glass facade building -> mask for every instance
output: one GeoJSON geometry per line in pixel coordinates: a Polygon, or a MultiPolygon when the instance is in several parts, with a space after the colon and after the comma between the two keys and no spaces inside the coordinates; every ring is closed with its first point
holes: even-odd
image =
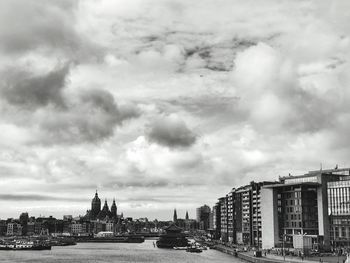
{"type": "Polygon", "coordinates": [[[328,207],[328,213],[330,220],[330,239],[332,248],[343,247],[350,247],[350,176],[344,176],[339,178],[339,181],[331,181],[327,183],[328,207]]]}

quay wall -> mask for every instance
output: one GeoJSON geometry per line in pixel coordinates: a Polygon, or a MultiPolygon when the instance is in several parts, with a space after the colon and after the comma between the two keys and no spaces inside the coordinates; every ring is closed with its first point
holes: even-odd
{"type": "Polygon", "coordinates": [[[235,251],[229,248],[226,248],[221,246],[217,246],[215,249],[225,253],[236,257],[251,263],[277,263],[281,262],[281,261],[269,258],[259,258],[239,252],[235,252],[235,251]]]}

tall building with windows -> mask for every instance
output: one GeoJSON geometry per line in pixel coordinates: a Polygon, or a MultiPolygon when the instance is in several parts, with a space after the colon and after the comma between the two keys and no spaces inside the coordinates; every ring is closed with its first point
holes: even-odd
{"type": "Polygon", "coordinates": [[[220,202],[217,202],[213,207],[212,209],[213,213],[213,238],[216,240],[220,239],[221,235],[221,215],[220,206],[220,202]]]}
{"type": "Polygon", "coordinates": [[[250,204],[251,210],[251,246],[261,248],[262,246],[262,234],[263,236],[262,229],[261,206],[261,190],[263,186],[266,186],[276,184],[276,182],[268,181],[258,182],[254,182],[254,181],[250,183],[251,189],[251,206],[250,204]]]}
{"type": "Polygon", "coordinates": [[[209,206],[208,205],[204,205],[196,209],[196,218],[199,225],[199,229],[202,230],[207,230],[209,229],[210,217],[211,210],[209,206]]]}
{"type": "Polygon", "coordinates": [[[236,220],[235,213],[235,190],[234,188],[226,195],[227,205],[227,236],[228,242],[235,243],[236,233],[236,229],[235,224],[236,220]]]}
{"type": "Polygon", "coordinates": [[[228,223],[227,204],[227,198],[226,196],[219,199],[220,215],[220,237],[221,241],[226,242],[228,242],[228,223]]]}
{"type": "Polygon", "coordinates": [[[236,240],[235,240],[237,244],[246,245],[251,245],[251,213],[252,189],[250,185],[240,187],[235,190],[235,196],[236,200],[235,200],[236,234],[236,240]]]}
{"type": "Polygon", "coordinates": [[[279,184],[264,186],[261,191],[262,215],[262,244],[263,248],[269,248],[282,245],[302,250],[304,252],[313,249],[329,250],[333,247],[344,246],[349,246],[350,239],[349,232],[349,224],[350,208],[349,204],[350,174],[350,168],[342,169],[311,171],[305,175],[281,177],[279,184]]]}
{"type": "Polygon", "coordinates": [[[327,182],[328,207],[328,211],[330,227],[330,239],[331,247],[335,248],[338,247],[350,247],[350,176],[344,175],[345,176],[340,176],[338,181],[331,181],[327,182]]]}

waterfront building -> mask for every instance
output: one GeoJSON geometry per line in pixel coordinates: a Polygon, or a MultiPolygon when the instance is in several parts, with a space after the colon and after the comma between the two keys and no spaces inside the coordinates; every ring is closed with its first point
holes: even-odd
{"type": "Polygon", "coordinates": [[[228,227],[227,220],[228,222],[227,215],[227,200],[226,196],[219,199],[220,215],[220,237],[221,241],[226,242],[228,242],[228,227]]]}
{"type": "Polygon", "coordinates": [[[350,236],[349,235],[349,223],[350,209],[349,209],[350,169],[340,169],[311,171],[304,175],[281,177],[279,184],[264,186],[261,191],[262,215],[262,244],[263,248],[269,248],[278,246],[291,247],[306,252],[312,249],[323,250],[329,250],[341,246],[345,246],[349,247],[350,236]]]}
{"type": "Polygon", "coordinates": [[[7,225],[7,230],[6,235],[8,236],[19,235],[17,236],[22,235],[22,227],[19,223],[15,222],[8,222],[7,225]]]}
{"type": "Polygon", "coordinates": [[[226,196],[227,208],[227,212],[226,210],[227,216],[226,214],[227,220],[226,218],[227,226],[227,238],[228,242],[235,243],[236,235],[236,229],[235,224],[236,220],[235,209],[235,189],[233,188],[226,196]]]}
{"type": "Polygon", "coordinates": [[[83,224],[74,221],[73,223],[72,221],[71,228],[71,234],[76,235],[80,234],[85,232],[83,226],[83,224]]]}
{"type": "Polygon", "coordinates": [[[5,236],[7,232],[7,224],[5,220],[0,220],[0,236],[5,236]]]}
{"type": "Polygon", "coordinates": [[[209,228],[209,221],[211,210],[209,206],[208,205],[204,205],[196,209],[196,217],[198,224],[200,230],[208,230],[209,228]]]}
{"type": "Polygon", "coordinates": [[[330,242],[332,248],[345,247],[350,248],[350,176],[345,175],[339,177],[337,181],[331,181],[327,182],[328,207],[328,211],[330,227],[330,242]]]}
{"type": "Polygon", "coordinates": [[[252,189],[251,185],[246,185],[236,189],[235,194],[235,201],[236,233],[236,243],[242,245],[251,245],[251,211],[252,193],[252,189]]]}
{"type": "Polygon", "coordinates": [[[263,182],[253,182],[248,185],[242,186],[237,188],[233,188],[225,197],[220,198],[218,203],[213,208],[214,231],[213,232],[216,239],[222,238],[220,239],[224,242],[229,242],[235,244],[257,247],[261,248],[261,239],[262,235],[261,224],[261,196],[260,192],[262,186],[276,183],[274,182],[265,181],[263,182]]]}
{"type": "Polygon", "coordinates": [[[21,224],[22,228],[22,233],[23,235],[27,235],[27,226],[29,219],[29,217],[28,212],[24,212],[26,213],[21,213],[20,217],[19,218],[19,223],[21,224]]]}
{"type": "Polygon", "coordinates": [[[259,248],[262,248],[262,238],[263,232],[262,232],[261,203],[261,190],[263,186],[273,185],[278,183],[276,182],[271,181],[255,182],[254,181],[250,183],[251,189],[251,242],[251,246],[259,248]]]}
{"type": "Polygon", "coordinates": [[[111,232],[115,233],[115,223],[112,221],[107,221],[106,224],[106,228],[105,228],[107,232],[111,232]]]}
{"type": "Polygon", "coordinates": [[[221,215],[220,202],[217,202],[213,207],[212,212],[213,210],[213,231],[212,236],[213,234],[213,239],[218,240],[220,239],[221,235],[221,215]]]}

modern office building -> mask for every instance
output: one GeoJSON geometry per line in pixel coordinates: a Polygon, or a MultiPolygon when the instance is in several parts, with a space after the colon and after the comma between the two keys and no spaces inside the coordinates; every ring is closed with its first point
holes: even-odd
{"type": "Polygon", "coordinates": [[[313,249],[329,250],[333,247],[342,246],[349,246],[349,226],[350,208],[349,204],[350,182],[349,169],[335,169],[327,170],[311,171],[305,175],[281,177],[279,183],[274,185],[263,186],[261,193],[262,237],[262,248],[281,247],[291,247],[302,250],[304,252],[313,249]]]}
{"type": "Polygon", "coordinates": [[[330,242],[332,248],[343,247],[350,248],[350,176],[340,176],[338,181],[331,181],[327,182],[328,208],[329,219],[330,229],[330,242]]]}

